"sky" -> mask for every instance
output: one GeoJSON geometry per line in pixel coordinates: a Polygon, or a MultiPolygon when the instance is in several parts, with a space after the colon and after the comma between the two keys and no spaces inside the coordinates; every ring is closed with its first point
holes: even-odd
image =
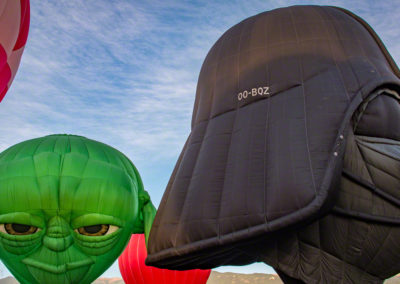
{"type": "MultiPolygon", "coordinates": [[[[335,1],[241,0],[202,1],[140,0],[31,0],[31,23],[29,37],[19,70],[12,86],[0,105],[0,152],[21,141],[50,134],[64,133],[81,135],[111,145],[127,155],[137,167],[154,204],[158,206],[178,156],[189,133],[197,80],[201,65],[209,49],[227,29],[246,18],[267,10],[293,5],[306,4],[329,5],[344,7],[360,16],[370,24],[382,39],[395,61],[400,62],[400,6],[398,0],[376,1],[371,0],[335,1]]],[[[263,263],[240,267],[221,267],[216,270],[243,273],[273,273],[272,269],[263,263]]],[[[109,276],[119,276],[118,266],[114,264],[104,275],[109,276]]],[[[0,277],[10,275],[0,261],[0,277]]]]}

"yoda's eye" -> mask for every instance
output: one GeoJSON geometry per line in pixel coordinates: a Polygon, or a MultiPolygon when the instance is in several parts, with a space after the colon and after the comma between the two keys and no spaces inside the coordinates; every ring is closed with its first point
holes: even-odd
{"type": "Polygon", "coordinates": [[[77,229],[78,233],[82,234],[80,235],[93,236],[101,236],[109,234],[117,230],[119,228],[117,227],[112,225],[108,225],[102,224],[100,225],[94,225],[81,227],[77,229]]]}
{"type": "Polygon", "coordinates": [[[11,235],[29,235],[33,234],[38,231],[38,227],[33,226],[14,223],[8,223],[4,224],[0,224],[0,231],[11,235]]]}

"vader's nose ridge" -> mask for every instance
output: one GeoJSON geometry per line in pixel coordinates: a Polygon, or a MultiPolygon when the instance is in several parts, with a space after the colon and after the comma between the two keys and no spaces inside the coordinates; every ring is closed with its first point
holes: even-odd
{"type": "Polygon", "coordinates": [[[44,245],[51,250],[60,252],[65,250],[72,245],[73,241],[69,225],[61,216],[55,216],[49,220],[47,230],[43,240],[44,245]]]}

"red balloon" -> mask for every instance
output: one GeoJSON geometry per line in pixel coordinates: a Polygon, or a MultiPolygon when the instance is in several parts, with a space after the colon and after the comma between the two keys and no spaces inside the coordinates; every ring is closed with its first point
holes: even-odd
{"type": "Polygon", "coordinates": [[[136,234],[131,237],[130,241],[118,260],[121,274],[126,284],[201,284],[205,284],[209,277],[211,270],[201,270],[199,269],[183,271],[176,271],[165,269],[161,269],[145,265],[145,260],[147,256],[147,252],[145,242],[145,238],[143,234],[136,234]]]}
{"type": "Polygon", "coordinates": [[[0,102],[1,102],[9,88],[17,72],[23,51],[27,40],[30,20],[30,7],[29,0],[1,0],[0,3],[0,102]]]}

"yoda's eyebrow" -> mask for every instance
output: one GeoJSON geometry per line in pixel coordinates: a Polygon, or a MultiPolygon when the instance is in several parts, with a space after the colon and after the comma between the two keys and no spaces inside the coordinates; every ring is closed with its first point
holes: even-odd
{"type": "Polygon", "coordinates": [[[34,225],[34,226],[43,228],[45,225],[45,221],[40,217],[39,216],[30,214],[26,212],[14,212],[10,213],[2,214],[0,216],[0,224],[5,223],[17,223],[30,225],[34,225]]]}
{"type": "Polygon", "coordinates": [[[77,228],[84,226],[88,226],[102,224],[108,224],[115,225],[121,227],[124,225],[124,222],[120,219],[114,216],[107,215],[96,213],[88,213],[90,214],[85,214],[78,217],[73,220],[72,219],[71,225],[74,229],[77,228]]]}
{"type": "Polygon", "coordinates": [[[97,178],[85,178],[80,180],[75,189],[69,188],[74,185],[69,186],[67,180],[60,193],[60,195],[64,201],[60,205],[60,209],[67,210],[65,209],[72,210],[74,214],[83,212],[90,213],[96,213],[113,216],[117,216],[122,219],[129,215],[133,211],[137,210],[138,203],[136,195],[137,195],[137,190],[136,186],[133,186],[126,188],[117,183],[97,178]]]}

